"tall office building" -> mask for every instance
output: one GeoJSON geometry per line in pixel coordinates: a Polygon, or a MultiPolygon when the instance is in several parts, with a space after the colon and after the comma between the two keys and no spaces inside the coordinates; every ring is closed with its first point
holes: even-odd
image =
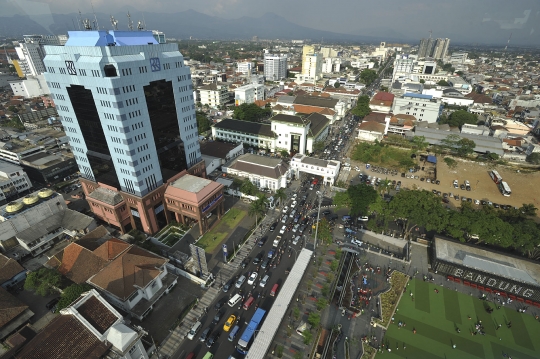
{"type": "Polygon", "coordinates": [[[433,51],[431,55],[434,59],[442,59],[446,57],[449,45],[450,40],[448,38],[444,39],[438,38],[434,46],[433,51]]]}
{"type": "MultiPolygon", "coordinates": [[[[135,227],[147,233],[155,233],[172,215],[168,212],[163,215],[165,202],[164,188],[169,180],[186,170],[193,174],[204,175],[205,167],[200,152],[190,69],[184,66],[184,60],[176,44],[158,44],[151,31],[74,31],[69,33],[69,39],[64,46],[46,46],[46,78],[81,173],[83,185],[88,200],[102,211],[111,213],[97,213],[95,208],[91,207],[96,214],[123,230],[135,227]],[[123,206],[125,212],[117,210],[123,206]],[[130,223],[123,222],[128,217],[130,223]]],[[[192,202],[191,209],[198,207],[192,202]]]]}
{"type": "Polygon", "coordinates": [[[427,39],[424,38],[420,40],[420,41],[418,53],[418,57],[421,58],[430,57],[432,53],[435,42],[435,39],[431,38],[427,38],[427,39]]]}
{"type": "Polygon", "coordinates": [[[14,65],[18,73],[19,77],[37,76],[45,72],[45,67],[43,61],[45,56],[44,45],[64,45],[67,40],[67,36],[63,35],[58,36],[54,35],[23,35],[24,42],[21,42],[15,49],[19,59],[14,61],[14,65]]]}
{"type": "Polygon", "coordinates": [[[322,54],[315,52],[314,46],[306,45],[303,47],[302,66],[302,75],[312,79],[317,80],[322,77],[322,72],[323,58],[322,54]]]}
{"type": "Polygon", "coordinates": [[[450,39],[446,38],[445,39],[439,38],[435,39],[431,38],[421,39],[419,44],[418,57],[421,58],[432,57],[436,59],[443,59],[447,55],[450,39]]]}
{"type": "Polygon", "coordinates": [[[266,80],[271,81],[278,81],[282,79],[287,77],[287,55],[281,54],[274,54],[264,53],[264,73],[266,80]]]}

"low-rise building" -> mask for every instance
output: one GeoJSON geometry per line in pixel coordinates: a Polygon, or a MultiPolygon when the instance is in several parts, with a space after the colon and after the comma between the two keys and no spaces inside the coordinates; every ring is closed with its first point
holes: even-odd
{"type": "Polygon", "coordinates": [[[281,188],[286,188],[287,184],[287,180],[290,176],[289,171],[289,166],[280,159],[264,156],[260,156],[252,154],[245,154],[238,157],[223,167],[223,172],[229,174],[241,177],[247,178],[260,189],[267,188],[273,191],[275,191],[281,188]]]}
{"type": "Polygon", "coordinates": [[[394,95],[390,93],[381,91],[374,95],[369,104],[370,109],[373,111],[383,113],[391,113],[394,100],[394,95]]]}
{"type": "Polygon", "coordinates": [[[201,154],[205,162],[207,175],[211,173],[218,168],[227,162],[234,158],[235,158],[244,153],[244,147],[242,143],[237,144],[233,144],[219,141],[204,141],[200,142],[201,154]]]}
{"type": "Polygon", "coordinates": [[[26,304],[2,287],[0,287],[0,301],[1,305],[0,326],[0,340],[4,341],[6,337],[26,324],[34,316],[34,312],[32,312],[26,304]]]}
{"type": "Polygon", "coordinates": [[[258,100],[265,100],[265,86],[261,84],[247,84],[234,89],[235,99],[235,105],[239,106],[244,103],[249,104],[253,103],[258,100]]]}
{"type": "Polygon", "coordinates": [[[419,122],[435,123],[442,112],[443,107],[440,100],[435,99],[430,95],[415,94],[409,93],[405,93],[403,96],[395,98],[392,110],[392,113],[397,114],[413,115],[419,122]]]}
{"type": "Polygon", "coordinates": [[[31,189],[32,188],[32,184],[27,174],[21,167],[5,161],[0,160],[0,204],[4,204],[19,196],[21,194],[31,189]]]}
{"type": "Polygon", "coordinates": [[[148,351],[142,341],[147,333],[139,327],[131,327],[121,314],[94,289],[84,293],[68,307],[60,311],[60,315],[56,316],[51,322],[31,339],[25,343],[20,352],[16,355],[16,359],[32,359],[36,358],[59,359],[69,358],[74,359],[103,358],[132,359],[148,359],[150,351],[155,349],[154,344],[147,345],[148,351]]]}
{"type": "Polygon", "coordinates": [[[46,184],[50,184],[62,181],[63,178],[72,174],[78,171],[78,167],[73,153],[65,151],[59,151],[55,153],[50,153],[44,151],[29,155],[20,159],[20,162],[24,170],[28,173],[28,177],[35,182],[46,184]]]}
{"type": "Polygon", "coordinates": [[[26,276],[27,270],[20,265],[19,262],[12,258],[0,254],[0,286],[6,289],[9,289],[17,285],[25,280],[26,276]]]}
{"type": "Polygon", "coordinates": [[[386,133],[386,125],[384,124],[373,121],[363,121],[358,127],[358,134],[357,139],[365,141],[373,142],[376,140],[381,141],[386,133]]]}
{"type": "Polygon", "coordinates": [[[15,258],[20,258],[27,255],[36,256],[52,247],[57,243],[68,238],[74,238],[95,228],[96,224],[93,218],[79,212],[68,209],[63,197],[49,189],[45,189],[33,193],[16,202],[12,202],[0,207],[0,247],[15,258]]]}
{"type": "Polygon", "coordinates": [[[340,162],[332,160],[324,160],[307,156],[302,154],[297,154],[291,159],[290,166],[292,173],[296,178],[300,178],[300,172],[302,172],[323,177],[323,185],[333,185],[338,178],[340,167],[340,162]]]}
{"type": "Polygon", "coordinates": [[[277,114],[270,119],[270,124],[264,124],[228,119],[223,120],[212,127],[212,136],[216,139],[232,142],[241,142],[247,145],[272,152],[283,150],[294,153],[309,153],[313,152],[313,145],[315,142],[322,141],[327,137],[330,121],[324,115],[317,113],[312,113],[308,115],[297,115],[277,114]]]}
{"type": "Polygon", "coordinates": [[[29,76],[25,79],[14,80],[9,82],[14,95],[18,96],[22,96],[25,98],[32,98],[39,97],[50,94],[50,92],[44,77],[43,74],[40,74],[36,76],[29,76]]]}
{"type": "Polygon", "coordinates": [[[218,108],[224,105],[229,102],[229,94],[228,89],[226,85],[219,85],[216,83],[211,83],[211,84],[199,87],[200,103],[203,105],[207,105],[213,108],[218,108]]]}

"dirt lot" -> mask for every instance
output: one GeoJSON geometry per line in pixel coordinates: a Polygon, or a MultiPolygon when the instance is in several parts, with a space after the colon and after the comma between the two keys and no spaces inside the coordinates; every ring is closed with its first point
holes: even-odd
{"type": "MultiPolygon", "coordinates": [[[[453,171],[445,164],[442,157],[437,156],[437,179],[441,181],[440,185],[423,182],[418,179],[410,179],[388,175],[389,180],[402,180],[403,187],[412,189],[415,184],[420,189],[432,190],[436,189],[444,193],[452,193],[474,199],[490,201],[494,203],[510,205],[519,207],[526,203],[532,203],[540,209],[540,172],[526,173],[519,173],[515,170],[505,167],[491,167],[484,163],[457,160],[459,165],[453,171]],[[504,197],[500,192],[497,185],[493,182],[489,174],[490,169],[496,169],[512,190],[511,197],[504,197]],[[457,179],[461,185],[467,179],[470,183],[472,188],[471,192],[453,188],[452,182],[457,179]]],[[[383,175],[365,169],[365,165],[356,161],[351,161],[351,167],[359,166],[363,173],[384,178],[383,175]]],[[[418,161],[419,166],[424,166],[427,172],[419,171],[413,174],[419,177],[428,177],[427,169],[429,164],[424,165],[422,162],[418,161]]],[[[449,204],[454,207],[462,202],[451,199],[449,204]]],[[[349,180],[360,172],[352,170],[349,176],[349,180]]]]}

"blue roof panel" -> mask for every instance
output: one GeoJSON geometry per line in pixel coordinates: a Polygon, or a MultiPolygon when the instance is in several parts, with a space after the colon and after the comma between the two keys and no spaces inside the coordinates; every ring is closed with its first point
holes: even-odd
{"type": "Polygon", "coordinates": [[[116,30],[112,31],[99,30],[97,31],[68,31],[69,38],[65,45],[66,46],[107,46],[111,44],[118,46],[153,45],[158,43],[153,36],[152,31],[120,31],[116,30]]]}
{"type": "Polygon", "coordinates": [[[415,98],[426,99],[430,100],[434,97],[431,95],[420,94],[412,93],[406,93],[405,92],[404,97],[410,97],[415,98]]]}

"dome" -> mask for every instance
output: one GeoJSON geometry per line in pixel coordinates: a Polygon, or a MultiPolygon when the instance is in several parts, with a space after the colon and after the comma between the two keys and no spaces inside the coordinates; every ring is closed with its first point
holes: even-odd
{"type": "Polygon", "coordinates": [[[34,196],[28,195],[30,196],[25,196],[22,201],[25,205],[30,206],[35,204],[39,201],[39,197],[35,195],[34,196]]]}
{"type": "Polygon", "coordinates": [[[44,189],[38,192],[38,194],[39,198],[43,198],[41,199],[47,198],[52,196],[54,192],[50,189],[44,189]]]}
{"type": "Polygon", "coordinates": [[[6,212],[9,213],[14,213],[20,211],[22,208],[23,210],[24,204],[21,202],[10,202],[5,208],[6,212]]]}

